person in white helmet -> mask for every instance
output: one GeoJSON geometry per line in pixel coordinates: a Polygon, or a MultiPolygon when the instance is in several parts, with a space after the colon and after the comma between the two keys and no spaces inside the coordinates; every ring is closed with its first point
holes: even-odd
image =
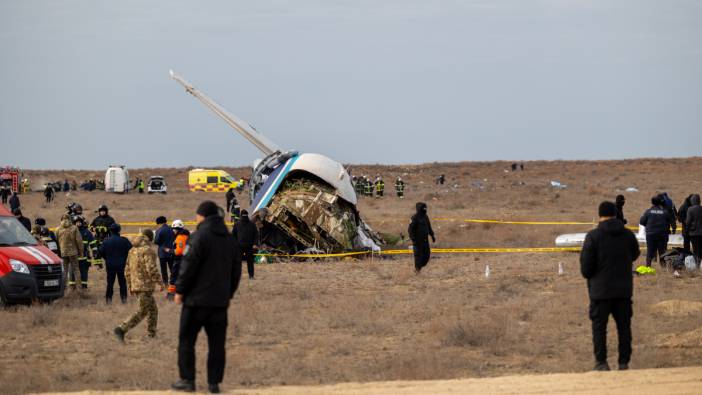
{"type": "Polygon", "coordinates": [[[173,266],[169,282],[167,298],[169,300],[173,300],[175,295],[175,286],[180,268],[181,263],[185,254],[187,251],[188,243],[190,236],[190,232],[186,229],[182,220],[177,219],[172,222],[171,227],[175,235],[173,254],[173,266]]]}

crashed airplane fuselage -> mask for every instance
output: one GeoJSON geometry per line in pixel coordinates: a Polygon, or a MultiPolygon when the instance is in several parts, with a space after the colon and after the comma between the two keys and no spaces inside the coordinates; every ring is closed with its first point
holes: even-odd
{"type": "Polygon", "coordinates": [[[377,251],[382,241],[362,220],[356,207],[357,199],[349,174],[340,163],[320,154],[281,150],[278,146],[247,123],[230,113],[171,70],[171,77],[261,151],[266,156],[254,164],[249,184],[250,212],[272,226],[272,236],[268,243],[277,248],[290,252],[303,251],[337,252],[368,249],[377,251]]]}

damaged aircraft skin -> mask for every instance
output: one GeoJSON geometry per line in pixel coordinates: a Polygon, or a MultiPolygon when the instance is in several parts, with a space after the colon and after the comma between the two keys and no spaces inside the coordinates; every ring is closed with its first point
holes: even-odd
{"type": "Polygon", "coordinates": [[[276,248],[292,253],[299,251],[333,253],[357,250],[380,250],[381,240],[361,218],[357,209],[357,198],[349,174],[341,163],[319,154],[283,150],[247,123],[230,113],[171,70],[171,77],[256,147],[264,154],[264,158],[255,162],[249,183],[250,201],[250,215],[259,217],[273,226],[282,240],[276,248]]]}

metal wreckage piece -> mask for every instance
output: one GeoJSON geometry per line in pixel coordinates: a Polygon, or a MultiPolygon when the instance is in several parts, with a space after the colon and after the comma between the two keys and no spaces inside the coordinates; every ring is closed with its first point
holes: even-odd
{"type": "Polygon", "coordinates": [[[278,248],[290,252],[298,251],[332,253],[356,250],[366,250],[379,251],[383,241],[361,218],[356,206],[357,198],[349,175],[343,165],[323,155],[293,151],[284,151],[250,125],[232,114],[194,87],[180,76],[171,71],[171,77],[256,147],[266,156],[255,162],[249,183],[250,195],[250,212],[252,216],[257,216],[272,225],[278,235],[278,248]]]}

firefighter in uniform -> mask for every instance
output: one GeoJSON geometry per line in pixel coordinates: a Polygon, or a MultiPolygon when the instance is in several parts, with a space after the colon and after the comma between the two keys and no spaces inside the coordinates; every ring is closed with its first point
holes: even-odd
{"type": "MultiPolygon", "coordinates": [[[[98,216],[94,218],[89,227],[97,242],[96,248],[99,248],[103,241],[109,234],[109,227],[117,222],[109,215],[109,211],[107,206],[103,204],[98,207],[98,216]]],[[[104,259],[98,252],[97,256],[94,256],[93,264],[101,270],[104,265],[104,259]]]]}
{"type": "Polygon", "coordinates": [[[403,180],[399,177],[398,177],[395,183],[395,187],[396,193],[398,198],[402,199],[404,198],[404,194],[405,184],[403,180]]]}
{"type": "Polygon", "coordinates": [[[357,196],[359,196],[359,197],[363,195],[363,179],[360,177],[356,177],[353,184],[354,184],[355,191],[357,196]]]}
{"type": "Polygon", "coordinates": [[[175,286],[180,268],[181,263],[186,252],[186,250],[190,236],[190,231],[186,229],[182,220],[177,219],[173,221],[171,226],[175,234],[173,257],[173,268],[169,282],[167,298],[169,300],[173,300],[175,295],[175,286]]]}
{"type": "Polygon", "coordinates": [[[83,255],[79,259],[79,267],[81,288],[86,289],[88,288],[88,274],[90,266],[90,258],[94,259],[98,254],[98,246],[97,241],[89,230],[85,219],[81,216],[74,216],[73,219],[74,223],[80,231],[83,242],[83,255]]]}
{"type": "Polygon", "coordinates": [[[382,178],[378,177],[375,182],[376,197],[381,198],[383,197],[385,184],[382,178]]]}
{"type": "Polygon", "coordinates": [[[370,197],[374,196],[373,195],[373,183],[366,177],[365,176],[364,183],[364,190],[365,196],[370,197]]]}
{"type": "Polygon", "coordinates": [[[49,229],[46,225],[46,221],[42,218],[36,218],[35,221],[35,225],[33,226],[31,234],[35,237],[40,244],[48,248],[54,253],[60,257],[60,250],[58,241],[54,232],[49,229]]]}

